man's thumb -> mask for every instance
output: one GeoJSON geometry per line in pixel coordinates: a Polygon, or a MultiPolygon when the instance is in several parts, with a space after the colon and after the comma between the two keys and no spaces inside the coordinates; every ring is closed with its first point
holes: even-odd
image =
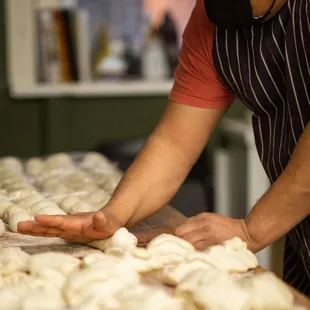
{"type": "Polygon", "coordinates": [[[99,211],[95,213],[93,217],[93,225],[95,229],[99,231],[106,232],[113,234],[116,230],[120,228],[120,225],[118,225],[116,220],[112,215],[107,212],[101,211],[99,211]]]}

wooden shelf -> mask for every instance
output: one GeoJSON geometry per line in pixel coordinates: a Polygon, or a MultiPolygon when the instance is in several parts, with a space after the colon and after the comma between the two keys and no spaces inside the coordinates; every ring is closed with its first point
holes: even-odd
{"type": "Polygon", "coordinates": [[[48,85],[40,84],[21,87],[11,87],[11,97],[21,99],[34,98],[45,98],[52,97],[50,98],[65,97],[103,97],[139,96],[168,95],[174,82],[172,81],[129,81],[111,82],[105,81],[89,83],[78,83],[70,84],[48,85]]]}

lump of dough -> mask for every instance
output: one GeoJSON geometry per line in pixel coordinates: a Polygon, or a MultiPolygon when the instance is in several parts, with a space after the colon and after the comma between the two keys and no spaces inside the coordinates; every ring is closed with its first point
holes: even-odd
{"type": "Polygon", "coordinates": [[[249,277],[241,278],[239,281],[243,288],[250,296],[250,309],[255,310],[287,310],[292,309],[294,302],[294,297],[288,286],[285,284],[273,274],[269,272],[264,272],[249,277]]]}
{"type": "Polygon", "coordinates": [[[90,245],[103,251],[107,250],[109,248],[120,248],[125,250],[128,249],[136,247],[138,242],[137,238],[125,228],[124,227],[119,229],[111,236],[111,237],[104,240],[96,240],[90,243],[90,245]]]}
{"type": "Polygon", "coordinates": [[[60,291],[56,289],[41,289],[30,292],[25,298],[24,298],[21,304],[20,310],[42,310],[42,308],[46,310],[48,310],[65,309],[66,305],[64,300],[62,297],[61,291],[60,291]],[[42,307],[42,301],[45,305],[42,307]]]}
{"type": "Polygon", "coordinates": [[[10,170],[14,173],[21,174],[23,171],[23,166],[21,162],[18,158],[10,156],[6,157],[5,157],[0,160],[0,165],[9,169],[10,170]]]}
{"type": "Polygon", "coordinates": [[[41,209],[50,208],[56,210],[60,210],[60,209],[56,203],[52,201],[45,199],[47,200],[40,201],[37,203],[33,205],[29,208],[29,212],[31,215],[35,215],[39,213],[41,209]]]}
{"type": "Polygon", "coordinates": [[[78,269],[80,264],[80,260],[79,259],[67,254],[55,252],[47,252],[45,253],[41,253],[30,256],[29,261],[29,270],[32,275],[36,275],[40,273],[41,270],[48,269],[52,269],[58,271],[63,274],[66,275],[73,271],[78,269]]]}
{"type": "Polygon", "coordinates": [[[30,158],[25,165],[25,171],[28,176],[33,177],[38,177],[44,168],[44,161],[39,158],[30,158]]]}
{"type": "Polygon", "coordinates": [[[240,238],[236,237],[234,238],[233,238],[224,242],[223,245],[226,249],[235,251],[239,251],[246,250],[247,248],[247,243],[242,241],[240,238]]]}
{"type": "Polygon", "coordinates": [[[61,203],[60,202],[60,207],[67,213],[69,212],[72,207],[80,201],[79,197],[75,196],[74,194],[63,199],[61,203]]]}
{"type": "Polygon", "coordinates": [[[92,205],[94,204],[98,204],[106,202],[110,197],[110,194],[105,191],[101,189],[100,191],[100,189],[93,192],[92,192],[86,196],[83,200],[84,201],[92,205]]]}
{"type": "Polygon", "coordinates": [[[48,206],[48,207],[43,208],[36,212],[34,215],[66,215],[66,214],[63,210],[58,207],[53,206],[55,207],[48,206]]]}
{"type": "Polygon", "coordinates": [[[5,227],[4,223],[0,218],[0,237],[2,237],[5,231],[5,227]]]}
{"type": "Polygon", "coordinates": [[[0,248],[0,273],[4,276],[6,276],[18,271],[27,271],[28,269],[28,265],[29,255],[23,251],[18,247],[12,247],[8,248],[0,248]]]}
{"type": "Polygon", "coordinates": [[[79,201],[79,202],[75,204],[69,209],[68,214],[80,213],[83,212],[90,212],[94,211],[94,210],[90,204],[84,201],[79,201]]]}
{"type": "Polygon", "coordinates": [[[9,229],[13,232],[18,232],[18,224],[21,222],[28,221],[32,221],[33,219],[34,218],[27,213],[25,212],[16,212],[10,217],[8,223],[9,229]]]}
{"type": "Polygon", "coordinates": [[[140,282],[139,274],[131,267],[123,263],[120,263],[117,268],[110,268],[110,266],[105,267],[104,264],[96,268],[88,268],[69,274],[63,290],[66,300],[70,306],[77,306],[85,302],[90,299],[93,299],[107,306],[111,303],[114,304],[114,296],[118,293],[140,282]]]}
{"type": "Polygon", "coordinates": [[[37,271],[36,276],[44,280],[55,287],[59,289],[62,289],[64,285],[66,280],[66,276],[62,273],[54,269],[51,269],[47,267],[49,269],[42,269],[37,271]]]}
{"type": "Polygon", "coordinates": [[[250,295],[245,291],[227,274],[223,272],[216,270],[208,270],[208,272],[205,272],[204,277],[193,291],[192,297],[197,306],[206,309],[236,310],[250,310],[249,301],[250,295]]]}
{"type": "Polygon", "coordinates": [[[147,250],[155,257],[163,263],[161,264],[175,264],[180,262],[185,259],[186,256],[190,253],[195,252],[193,245],[188,242],[184,240],[169,234],[161,234],[150,242],[147,246],[147,250]]]}
{"type": "Polygon", "coordinates": [[[258,266],[258,262],[256,257],[253,253],[246,249],[244,250],[234,250],[228,249],[220,245],[215,245],[217,246],[212,246],[208,248],[205,252],[206,256],[206,260],[212,265],[216,266],[216,268],[232,272],[247,272],[248,270],[256,268],[258,266]]]}
{"type": "Polygon", "coordinates": [[[25,211],[17,205],[12,205],[8,207],[5,212],[3,216],[4,221],[8,223],[10,218],[15,214],[20,213],[25,213],[25,211]]]}
{"type": "Polygon", "coordinates": [[[28,274],[24,272],[17,271],[3,278],[3,282],[4,286],[9,287],[15,286],[24,281],[28,276],[28,274]]]}
{"type": "Polygon", "coordinates": [[[171,310],[169,309],[177,310],[181,310],[185,309],[182,299],[177,298],[170,295],[160,288],[150,286],[142,285],[136,285],[123,292],[117,299],[121,305],[121,310],[146,310],[144,309],[153,310],[171,310]]]}
{"type": "Polygon", "coordinates": [[[41,201],[45,200],[45,197],[43,195],[37,194],[33,194],[23,199],[19,200],[17,204],[22,208],[28,209],[32,206],[36,204],[41,201]]]}
{"type": "Polygon", "coordinates": [[[13,205],[13,204],[10,200],[6,199],[1,199],[0,202],[0,217],[1,219],[4,215],[4,214],[9,207],[13,205]]]}
{"type": "Polygon", "coordinates": [[[68,154],[64,153],[58,153],[48,156],[44,163],[45,165],[45,169],[51,170],[59,168],[72,168],[74,167],[74,163],[72,159],[68,154]]]}
{"type": "Polygon", "coordinates": [[[8,197],[10,198],[8,199],[15,200],[13,201],[17,202],[36,193],[35,189],[31,187],[27,187],[23,188],[10,192],[8,197]]]}
{"type": "Polygon", "coordinates": [[[197,261],[193,261],[189,262],[185,261],[182,262],[178,265],[172,268],[173,269],[164,270],[163,275],[163,280],[166,284],[171,285],[176,285],[180,283],[186,276],[196,270],[203,269],[212,269],[213,267],[205,262],[200,260],[195,260],[197,261]]]}
{"type": "Polygon", "coordinates": [[[91,153],[86,154],[83,159],[81,165],[84,168],[89,169],[93,169],[97,168],[101,166],[107,166],[111,165],[111,164],[107,158],[101,154],[95,152],[91,152],[91,153]]]}
{"type": "Polygon", "coordinates": [[[15,295],[13,291],[7,288],[1,288],[0,291],[0,305],[6,305],[5,308],[5,309],[12,310],[20,310],[20,299],[19,297],[15,295]]]}

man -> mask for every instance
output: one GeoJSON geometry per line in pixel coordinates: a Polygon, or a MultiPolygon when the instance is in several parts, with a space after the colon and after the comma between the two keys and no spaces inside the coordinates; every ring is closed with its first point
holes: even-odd
{"type": "Polygon", "coordinates": [[[66,216],[37,216],[35,222],[20,223],[19,231],[40,236],[56,236],[76,242],[84,242],[100,238],[106,238],[122,226],[131,226],[157,211],[173,197],[209,139],[214,128],[237,96],[253,111],[253,126],[258,152],[272,185],[245,219],[237,220],[214,214],[203,213],[189,219],[176,230],[175,234],[189,241],[199,249],[204,249],[210,245],[238,236],[247,242],[252,251],[257,252],[287,234],[285,254],[285,280],[305,294],[310,296],[310,186],[310,82],[310,0],[302,0],[198,0],[185,31],[179,64],[175,74],[175,83],[170,95],[170,101],[162,118],[147,142],[141,153],[128,171],[107,206],[99,212],[66,216]]]}

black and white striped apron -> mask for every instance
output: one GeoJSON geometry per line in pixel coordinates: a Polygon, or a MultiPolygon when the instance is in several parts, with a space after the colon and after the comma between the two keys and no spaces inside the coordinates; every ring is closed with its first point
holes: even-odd
{"type": "MultiPolygon", "coordinates": [[[[271,182],[275,182],[286,166],[302,132],[310,120],[310,0],[288,0],[280,12],[272,19],[260,25],[236,31],[215,29],[215,35],[213,53],[216,68],[225,85],[244,102],[247,107],[253,111],[252,119],[257,149],[264,168],[271,182]]],[[[310,296],[310,216],[291,231],[286,238],[284,280],[308,296],[310,296]]]]}

